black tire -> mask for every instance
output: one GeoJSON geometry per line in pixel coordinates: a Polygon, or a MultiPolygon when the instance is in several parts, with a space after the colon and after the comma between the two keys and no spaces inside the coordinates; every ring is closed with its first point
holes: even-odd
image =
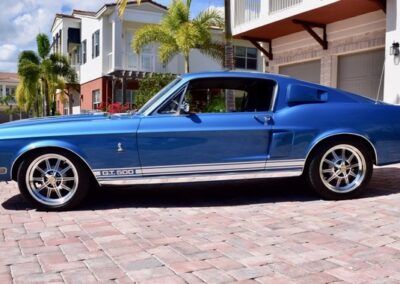
{"type": "Polygon", "coordinates": [[[33,204],[37,208],[43,210],[69,210],[74,208],[81,204],[87,195],[91,186],[93,180],[91,174],[79,158],[67,151],[61,150],[54,151],[54,150],[49,151],[41,150],[27,155],[23,162],[20,164],[17,175],[17,180],[20,192],[25,199],[33,204]],[[58,204],[48,204],[41,202],[39,197],[35,196],[29,189],[30,185],[28,185],[27,179],[28,171],[33,163],[46,155],[57,155],[66,159],[68,162],[72,163],[75,168],[78,180],[73,182],[74,192],[67,197],[65,202],[58,204]]]}
{"type": "MultiPolygon", "coordinates": [[[[324,199],[331,200],[339,200],[350,199],[358,197],[363,193],[364,193],[371,179],[373,171],[373,155],[365,144],[357,140],[341,139],[337,139],[326,142],[318,146],[317,147],[310,158],[305,174],[310,185],[318,195],[324,199]],[[335,147],[342,147],[343,145],[348,146],[355,150],[361,160],[364,159],[365,164],[358,180],[356,177],[351,176],[355,181],[352,188],[351,186],[346,190],[341,191],[337,188],[332,189],[328,187],[327,182],[330,179],[324,176],[327,175],[334,175],[339,171],[341,171],[341,167],[333,167],[332,173],[323,174],[323,166],[321,166],[321,161],[329,151],[335,149],[335,147]],[[336,169],[337,172],[333,173],[336,169]]],[[[339,177],[347,176],[346,174],[341,172],[339,177]]],[[[340,187],[343,183],[344,178],[341,178],[340,187]]],[[[331,187],[335,187],[335,185],[331,185],[331,187]]],[[[334,182],[338,180],[337,179],[332,181],[334,182]]],[[[338,149],[334,151],[341,151],[338,149]]],[[[330,169],[326,169],[328,172],[330,169]]],[[[350,176],[347,175],[348,179],[350,176]]]]}

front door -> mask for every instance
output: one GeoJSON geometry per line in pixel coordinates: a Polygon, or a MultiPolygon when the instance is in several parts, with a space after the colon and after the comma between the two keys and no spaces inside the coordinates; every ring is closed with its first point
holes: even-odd
{"type": "Polygon", "coordinates": [[[272,99],[275,88],[275,82],[268,80],[241,78],[209,78],[191,81],[187,86],[176,93],[151,115],[142,118],[138,132],[138,145],[143,176],[164,175],[191,174],[246,171],[264,170],[269,148],[272,126],[272,115],[270,111],[272,99]]]}

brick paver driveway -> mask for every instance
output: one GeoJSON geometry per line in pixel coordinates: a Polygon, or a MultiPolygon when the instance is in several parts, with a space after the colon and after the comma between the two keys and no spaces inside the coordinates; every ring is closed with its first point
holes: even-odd
{"type": "Polygon", "coordinates": [[[0,283],[7,283],[13,280],[20,283],[49,281],[74,283],[103,282],[195,283],[205,282],[214,283],[241,281],[268,283],[320,283],[335,282],[364,283],[400,283],[400,167],[376,169],[368,195],[358,200],[334,202],[322,201],[306,190],[298,180],[272,181],[244,183],[228,183],[148,187],[125,190],[106,190],[95,195],[82,209],[71,212],[41,212],[29,208],[19,195],[14,183],[0,185],[1,212],[0,219],[0,283]]]}

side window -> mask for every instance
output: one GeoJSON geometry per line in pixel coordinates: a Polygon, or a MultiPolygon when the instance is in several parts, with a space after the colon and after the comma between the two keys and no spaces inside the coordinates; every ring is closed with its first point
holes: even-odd
{"type": "Polygon", "coordinates": [[[206,79],[199,79],[191,81],[185,94],[183,102],[189,105],[190,113],[218,113],[241,112],[255,112],[270,111],[271,104],[276,83],[273,81],[265,79],[243,78],[208,78],[206,79]]]}
{"type": "Polygon", "coordinates": [[[157,113],[160,114],[178,114],[179,109],[181,102],[182,96],[186,88],[179,90],[176,94],[163,105],[161,107],[158,111],[157,113]]]}

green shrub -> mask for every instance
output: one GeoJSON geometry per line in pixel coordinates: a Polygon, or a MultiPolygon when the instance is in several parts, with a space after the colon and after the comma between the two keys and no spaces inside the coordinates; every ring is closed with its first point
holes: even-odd
{"type": "Polygon", "coordinates": [[[170,74],[152,74],[147,76],[139,81],[139,86],[138,90],[136,94],[135,103],[138,108],[140,108],[158,92],[176,78],[176,75],[170,74]]]}

